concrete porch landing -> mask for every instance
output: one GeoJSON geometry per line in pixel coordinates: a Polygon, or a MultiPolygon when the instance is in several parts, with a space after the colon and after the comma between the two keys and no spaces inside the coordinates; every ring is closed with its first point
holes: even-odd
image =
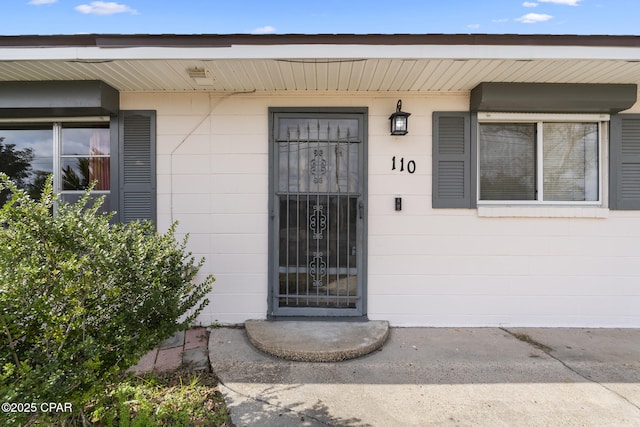
{"type": "Polygon", "coordinates": [[[370,353],[380,348],[386,340],[389,334],[389,324],[385,321],[351,322],[327,321],[277,321],[249,320],[245,322],[246,332],[249,340],[255,347],[263,352],[276,357],[292,361],[313,362],[332,362],[353,359],[370,353]]]}

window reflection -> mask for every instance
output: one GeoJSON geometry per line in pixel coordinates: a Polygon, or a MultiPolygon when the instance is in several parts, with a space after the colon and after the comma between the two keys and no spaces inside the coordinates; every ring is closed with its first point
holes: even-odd
{"type": "Polygon", "coordinates": [[[61,155],[110,155],[110,137],[108,125],[105,123],[96,123],[94,124],[76,124],[74,125],[64,124],[62,131],[61,155]]]}
{"type": "Polygon", "coordinates": [[[536,129],[535,124],[512,124],[500,123],[498,124],[481,124],[479,129],[480,145],[480,200],[536,200],[536,129]]]}
{"type": "Polygon", "coordinates": [[[500,201],[523,200],[561,202],[586,201],[599,201],[599,124],[594,122],[538,122],[533,123],[480,123],[479,130],[480,201],[500,201]],[[538,139],[542,146],[538,148],[538,139]]]}
{"type": "Polygon", "coordinates": [[[94,190],[109,190],[109,158],[73,157],[75,158],[63,158],[61,162],[62,172],[62,190],[83,190],[87,189],[92,181],[97,180],[94,190]]]}
{"type": "Polygon", "coordinates": [[[61,154],[62,190],[86,190],[92,181],[97,180],[94,190],[110,190],[110,132],[107,124],[99,123],[91,124],[84,124],[64,125],[62,129],[61,154]]]}
{"type": "Polygon", "coordinates": [[[300,118],[280,118],[277,137],[278,141],[344,141],[355,142],[359,141],[360,134],[359,129],[359,123],[357,119],[340,119],[334,118],[330,119],[300,118]]]}
{"type": "MultiPolygon", "coordinates": [[[[18,187],[27,191],[32,198],[39,199],[47,177],[54,170],[53,145],[53,132],[51,126],[0,127],[0,172],[7,174],[18,187]]],[[[5,190],[0,193],[0,207],[8,200],[9,192],[5,190]]]]}
{"type": "MultiPolygon", "coordinates": [[[[18,187],[27,191],[32,198],[39,199],[47,178],[51,174],[59,174],[54,181],[54,191],[63,194],[62,200],[67,200],[75,194],[80,194],[89,187],[92,181],[97,181],[93,190],[100,194],[108,194],[110,189],[110,131],[108,122],[84,122],[78,123],[8,124],[0,125],[0,172],[6,173],[18,187]]],[[[9,192],[5,190],[0,193],[0,207],[8,200],[9,192]]]]}
{"type": "Polygon", "coordinates": [[[278,190],[282,192],[321,192],[344,193],[357,193],[359,186],[359,148],[357,143],[324,143],[320,144],[301,142],[279,144],[279,185],[278,190]]]}
{"type": "Polygon", "coordinates": [[[577,201],[598,201],[598,125],[594,123],[544,123],[544,200],[577,201]]]}

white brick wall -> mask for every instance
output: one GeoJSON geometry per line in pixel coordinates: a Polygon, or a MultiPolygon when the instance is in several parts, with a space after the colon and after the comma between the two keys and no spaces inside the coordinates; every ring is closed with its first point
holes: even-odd
{"type": "Polygon", "coordinates": [[[365,106],[369,108],[369,155],[368,318],[389,320],[393,325],[450,326],[527,325],[535,326],[640,327],[640,212],[629,212],[572,210],[572,214],[554,209],[543,218],[534,218],[527,210],[482,212],[460,209],[435,210],[431,208],[431,116],[433,111],[462,111],[468,108],[468,95],[403,96],[403,110],[411,112],[408,136],[392,137],[388,134],[388,115],[394,111],[398,95],[292,95],[286,96],[126,93],[121,96],[122,109],[156,109],[158,113],[158,229],[165,230],[173,220],[179,220],[178,235],[191,234],[189,250],[208,259],[203,273],[212,272],[217,278],[208,308],[200,317],[201,323],[238,323],[250,318],[265,318],[267,310],[268,232],[268,106],[365,106]],[[391,157],[415,160],[416,168],[414,175],[391,170],[391,157]],[[393,203],[395,195],[403,196],[403,210],[395,213],[393,203]]]}

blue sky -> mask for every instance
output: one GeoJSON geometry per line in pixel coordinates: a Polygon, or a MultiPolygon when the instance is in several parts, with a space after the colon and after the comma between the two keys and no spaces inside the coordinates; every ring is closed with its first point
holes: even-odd
{"type": "Polygon", "coordinates": [[[215,0],[128,0],[106,1],[78,0],[3,0],[0,35],[104,33],[113,34],[150,34],[307,33],[451,33],[580,34],[615,34],[640,35],[640,0],[396,0],[215,0]]]}

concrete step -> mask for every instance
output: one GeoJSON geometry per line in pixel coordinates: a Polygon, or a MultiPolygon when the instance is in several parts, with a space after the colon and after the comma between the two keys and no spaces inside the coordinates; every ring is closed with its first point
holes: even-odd
{"type": "Polygon", "coordinates": [[[370,353],[380,348],[385,342],[389,334],[389,323],[385,321],[352,322],[334,321],[279,321],[249,320],[244,323],[249,342],[259,350],[270,355],[287,360],[310,362],[332,362],[353,359],[370,353]]]}

